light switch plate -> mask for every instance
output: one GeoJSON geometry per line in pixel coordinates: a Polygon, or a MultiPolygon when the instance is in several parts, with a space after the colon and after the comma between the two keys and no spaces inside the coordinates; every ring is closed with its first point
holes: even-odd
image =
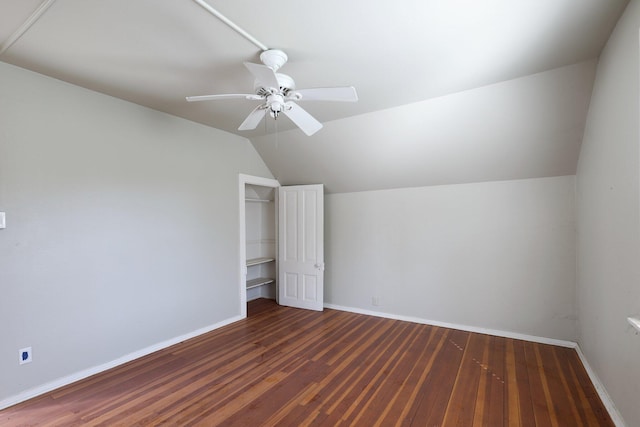
{"type": "Polygon", "coordinates": [[[6,228],[6,216],[5,212],[0,212],[0,229],[2,229],[6,228]]]}

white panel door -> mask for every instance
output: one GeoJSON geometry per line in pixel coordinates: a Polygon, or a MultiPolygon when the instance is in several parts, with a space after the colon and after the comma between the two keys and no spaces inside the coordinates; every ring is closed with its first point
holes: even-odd
{"type": "Polygon", "coordinates": [[[305,185],[280,187],[278,201],[279,224],[278,289],[278,303],[282,305],[319,311],[323,311],[323,286],[324,264],[323,241],[323,185],[305,185]]]}

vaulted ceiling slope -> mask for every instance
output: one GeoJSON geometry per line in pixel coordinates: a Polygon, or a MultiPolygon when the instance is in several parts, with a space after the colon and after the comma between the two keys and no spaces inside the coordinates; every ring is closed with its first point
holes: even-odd
{"type": "Polygon", "coordinates": [[[538,74],[407,105],[328,122],[320,132],[309,139],[297,129],[253,138],[252,142],[275,177],[284,185],[320,182],[332,193],[408,187],[571,175],[575,173],[595,71],[596,61],[588,61],[538,74]]]}
{"type": "MultiPolygon", "coordinates": [[[[266,121],[253,132],[237,132],[237,127],[257,102],[240,100],[187,103],[184,96],[215,93],[251,93],[254,81],[242,61],[258,62],[260,50],[191,0],[48,0],[50,8],[14,43],[0,55],[2,61],[168,113],[250,138],[274,174],[284,183],[325,182],[331,192],[574,174],[597,57],[629,0],[430,0],[301,2],[297,0],[224,2],[216,0],[206,1],[269,47],[283,49],[290,59],[281,71],[294,77],[298,88],[355,85],[360,99],[358,103],[305,103],[303,107],[325,124],[325,128],[308,138],[285,118],[266,121]]],[[[0,2],[0,43],[5,43],[45,0],[4,0],[0,2]]]]}

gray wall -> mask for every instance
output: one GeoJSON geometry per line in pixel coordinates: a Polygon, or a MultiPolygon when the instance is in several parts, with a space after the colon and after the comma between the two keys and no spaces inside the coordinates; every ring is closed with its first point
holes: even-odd
{"type": "Polygon", "coordinates": [[[414,188],[326,195],[326,249],[325,300],[332,304],[430,320],[572,341],[576,339],[575,278],[575,245],[574,176],[414,188]],[[372,297],[380,298],[380,306],[372,306],[372,297]]]}
{"type": "Polygon", "coordinates": [[[640,286],[639,149],[639,81],[640,76],[639,53],[640,2],[632,1],[617,26],[600,58],[579,162],[577,178],[578,244],[578,311],[580,320],[579,343],[589,362],[603,383],[629,426],[640,426],[640,338],[626,321],[627,316],[640,314],[640,286]]]}
{"type": "Polygon", "coordinates": [[[238,172],[270,177],[270,172],[246,139],[35,74],[0,62],[0,210],[7,213],[7,228],[0,231],[0,401],[37,386],[113,360],[153,345],[239,315],[238,262],[238,172]],[[33,363],[18,366],[18,348],[33,346],[33,363]]]}

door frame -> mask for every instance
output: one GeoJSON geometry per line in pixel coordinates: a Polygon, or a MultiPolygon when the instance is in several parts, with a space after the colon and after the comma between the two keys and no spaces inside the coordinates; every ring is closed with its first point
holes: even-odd
{"type": "MultiPolygon", "coordinates": [[[[238,176],[239,190],[239,260],[238,277],[240,301],[240,314],[241,318],[247,318],[247,301],[246,278],[247,273],[246,260],[246,207],[245,200],[246,196],[245,189],[246,184],[268,187],[276,189],[275,194],[280,186],[280,184],[277,180],[273,179],[249,175],[240,173],[238,176]]],[[[274,203],[277,210],[277,199],[274,203]]],[[[276,223],[278,218],[276,210],[276,223]]]]}

